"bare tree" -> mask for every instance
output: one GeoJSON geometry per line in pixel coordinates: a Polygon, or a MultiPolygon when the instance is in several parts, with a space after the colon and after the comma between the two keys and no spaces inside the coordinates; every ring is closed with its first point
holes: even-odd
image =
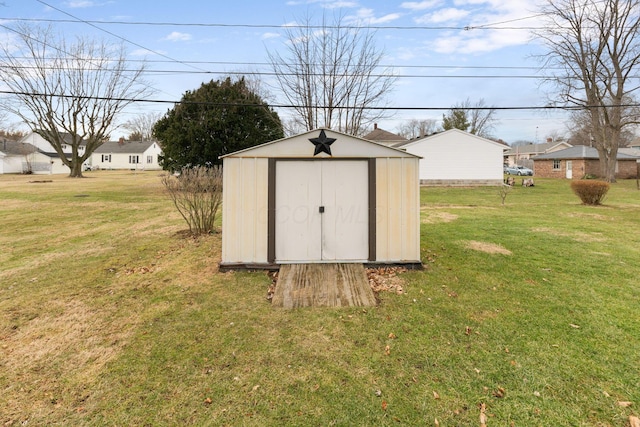
{"type": "Polygon", "coordinates": [[[142,80],[144,65],[135,68],[126,61],[124,46],[114,47],[110,44],[79,38],[70,43],[50,27],[34,27],[20,25],[12,30],[17,36],[17,44],[5,44],[0,48],[3,54],[0,60],[0,76],[12,94],[13,100],[8,105],[9,111],[23,120],[33,132],[37,133],[49,142],[65,164],[70,168],[70,177],[82,177],[82,163],[88,159],[92,152],[108,139],[108,132],[116,116],[136,98],[149,96],[152,91],[142,80]],[[63,150],[64,144],[72,147],[69,160],[63,150]],[[79,148],[84,144],[84,152],[79,148]]]}
{"type": "Polygon", "coordinates": [[[286,29],[286,51],[284,56],[277,52],[269,52],[268,56],[275,74],[278,86],[284,97],[296,112],[295,120],[307,130],[324,127],[356,135],[361,134],[368,126],[385,117],[386,113],[382,108],[385,104],[385,98],[396,79],[389,71],[379,68],[384,53],[375,46],[374,33],[366,29],[345,26],[341,16],[336,16],[330,25],[324,15],[320,25],[313,25],[309,16],[302,25],[286,29]]]}
{"type": "Polygon", "coordinates": [[[161,179],[171,199],[181,215],[187,223],[192,234],[197,235],[210,233],[215,231],[215,220],[222,201],[222,168],[219,164],[211,167],[197,166],[192,168],[186,167],[182,168],[179,176],[165,174],[161,179]]]}
{"type": "Polygon", "coordinates": [[[551,80],[557,89],[560,102],[564,105],[583,108],[587,114],[590,138],[599,153],[602,177],[611,182],[615,182],[615,166],[623,129],[638,124],[637,111],[628,104],[637,88],[637,74],[640,62],[639,28],[640,2],[633,0],[547,0],[542,10],[548,22],[537,34],[546,44],[548,51],[544,57],[544,64],[549,71],[560,69],[551,80]]]}
{"type": "Polygon", "coordinates": [[[472,134],[487,138],[491,138],[490,137],[497,120],[495,116],[497,109],[493,106],[488,106],[483,98],[480,98],[474,105],[468,97],[466,100],[457,104],[450,110],[448,114],[443,115],[443,128],[447,130],[452,128],[456,128],[467,131],[472,134]]]}
{"type": "MultiPolygon", "coordinates": [[[[587,109],[573,110],[567,123],[567,127],[569,132],[568,142],[573,145],[584,145],[594,147],[595,140],[591,125],[591,113],[587,109]]],[[[635,137],[633,126],[627,126],[621,130],[619,138],[619,147],[625,147],[631,143],[635,137]]],[[[635,114],[631,111],[624,114],[630,117],[635,114]]]]}
{"type": "Polygon", "coordinates": [[[429,135],[435,132],[437,127],[436,124],[436,120],[432,119],[411,119],[398,126],[397,131],[399,135],[409,139],[417,138],[429,135]]]}
{"type": "Polygon", "coordinates": [[[128,121],[123,124],[123,128],[124,128],[131,132],[129,139],[132,140],[135,136],[135,140],[149,141],[153,139],[153,128],[156,123],[163,115],[163,113],[155,112],[148,112],[139,115],[128,121]]]}

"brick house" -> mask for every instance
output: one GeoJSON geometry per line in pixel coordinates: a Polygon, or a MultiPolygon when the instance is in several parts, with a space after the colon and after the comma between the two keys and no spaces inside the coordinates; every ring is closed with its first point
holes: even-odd
{"type": "MultiPolygon", "coordinates": [[[[536,177],[555,178],[580,179],[587,175],[600,176],[600,166],[598,153],[595,148],[584,146],[575,146],[569,148],[533,157],[534,169],[534,173],[536,177]]],[[[633,156],[619,152],[617,157],[616,174],[616,178],[621,179],[625,179],[636,178],[638,169],[637,163],[638,157],[633,156]]]]}

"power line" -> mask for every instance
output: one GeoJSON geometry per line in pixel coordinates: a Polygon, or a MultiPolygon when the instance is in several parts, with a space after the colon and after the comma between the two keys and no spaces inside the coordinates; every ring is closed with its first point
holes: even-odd
{"type": "MultiPolygon", "coordinates": [[[[309,108],[305,105],[285,104],[264,104],[242,103],[216,102],[204,102],[149,99],[88,96],[81,96],[62,94],[49,94],[33,92],[27,92],[0,90],[0,94],[40,97],[53,97],[116,101],[121,101],[133,103],[142,103],[198,105],[203,105],[215,107],[234,107],[257,108],[273,108],[294,109],[309,108]]],[[[563,110],[567,111],[582,110],[590,108],[602,108],[619,107],[623,108],[640,107],[640,104],[625,104],[623,105],[587,106],[561,106],[555,105],[533,106],[507,106],[499,107],[495,106],[477,107],[465,107],[464,110],[470,110],[485,111],[489,110],[504,111],[547,110],[563,110]]],[[[447,111],[456,107],[440,107],[418,106],[411,107],[401,106],[387,106],[383,107],[370,107],[366,110],[387,111],[447,111]]],[[[352,106],[333,106],[334,109],[352,109],[352,106]]],[[[313,108],[321,109],[330,108],[326,106],[315,105],[313,108]]]]}
{"type": "MultiPolygon", "coordinates": [[[[372,30],[405,30],[409,31],[422,30],[432,31],[451,30],[536,30],[544,29],[541,27],[496,27],[492,25],[500,25],[501,23],[487,25],[471,26],[407,26],[355,25],[341,25],[341,26],[321,24],[254,24],[232,23],[192,23],[168,22],[134,21],[100,20],[85,20],[33,18],[4,18],[8,20],[35,22],[70,23],[79,23],[107,25],[119,25],[162,26],[187,27],[222,28],[245,28],[256,29],[260,28],[273,29],[303,28],[314,29],[334,29],[357,30],[361,29],[372,30]]],[[[531,17],[526,17],[504,22],[514,22],[520,20],[528,19],[531,17]]],[[[47,4],[39,0],[35,0],[45,4],[47,4]]]]}
{"type": "MultiPolygon", "coordinates": [[[[394,69],[399,68],[417,69],[415,68],[436,69],[471,69],[503,70],[540,70],[540,67],[528,66],[488,66],[466,65],[403,65],[381,64],[376,68],[394,69]]],[[[275,63],[266,62],[216,61],[182,61],[182,63],[193,64],[220,65],[243,66],[271,66],[275,63]]],[[[131,63],[141,62],[150,64],[153,63],[163,64],[176,62],[172,60],[150,59],[127,59],[131,63]]],[[[302,64],[284,63],[275,62],[276,65],[292,65],[296,66],[302,64]]],[[[545,67],[544,70],[560,70],[560,67],[545,67]]],[[[13,56],[14,59],[32,59],[28,57],[21,57],[13,56]]],[[[311,66],[318,66],[323,64],[307,64],[311,66]]]]}
{"type": "Polygon", "coordinates": [[[77,22],[84,23],[92,27],[104,32],[117,38],[125,42],[146,50],[152,53],[170,60],[173,62],[182,64],[188,67],[201,71],[207,71],[203,69],[173,58],[161,53],[148,48],[112,32],[102,28],[96,25],[89,21],[84,20],[73,15],[65,11],[51,5],[42,0],[35,0],[40,3],[72,18],[77,22]]]}
{"type": "MultiPolygon", "coordinates": [[[[238,75],[274,76],[278,75],[289,76],[320,77],[326,75],[321,73],[298,73],[294,72],[286,73],[271,71],[233,71],[223,70],[201,71],[170,70],[154,69],[147,69],[144,73],[151,74],[163,74],[167,75],[192,74],[238,75]]],[[[409,74],[395,74],[391,73],[383,74],[373,74],[367,73],[366,76],[370,77],[411,78],[442,78],[447,79],[451,78],[456,79],[479,79],[483,78],[492,79],[549,79],[554,76],[534,75],[453,75],[449,74],[439,75],[409,74]]],[[[80,71],[80,68],[64,67],[28,66],[15,66],[11,68],[30,70],[57,70],[80,71]]],[[[347,77],[363,77],[363,74],[352,74],[348,72],[340,76],[347,77]]],[[[136,71],[132,69],[123,69],[119,71],[131,72],[136,71]]]]}

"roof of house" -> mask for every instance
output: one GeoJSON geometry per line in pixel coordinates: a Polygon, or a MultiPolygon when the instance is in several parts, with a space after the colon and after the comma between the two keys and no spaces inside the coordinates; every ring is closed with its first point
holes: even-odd
{"type": "Polygon", "coordinates": [[[362,138],[371,141],[381,143],[393,143],[395,144],[408,141],[407,138],[401,136],[385,130],[378,127],[377,124],[374,124],[374,130],[371,132],[363,136],[362,138]]]}
{"type": "MultiPolygon", "coordinates": [[[[67,132],[58,132],[61,136],[64,143],[70,145],[72,144],[73,139],[71,134],[67,132]]],[[[32,133],[25,136],[22,140],[28,140],[29,137],[34,134],[39,136],[48,141],[48,139],[42,135],[41,131],[35,131],[37,132],[32,132],[32,133]]],[[[79,146],[86,146],[87,142],[86,140],[82,139],[81,138],[79,146]]]]}
{"type": "Polygon", "coordinates": [[[11,141],[7,140],[7,141],[0,142],[0,151],[7,155],[23,155],[30,154],[38,150],[36,147],[30,144],[16,141],[11,141]]]}
{"type": "Polygon", "coordinates": [[[640,158],[640,148],[629,147],[625,147],[623,148],[619,148],[619,153],[627,154],[632,156],[640,158]]]}
{"type": "Polygon", "coordinates": [[[506,155],[515,154],[543,154],[548,152],[554,148],[561,145],[571,147],[571,144],[564,142],[555,142],[551,142],[536,144],[532,144],[520,145],[512,148],[505,153],[506,155]]]}
{"type": "MultiPolygon", "coordinates": [[[[552,160],[575,159],[600,159],[596,148],[585,146],[574,146],[569,148],[533,157],[532,160],[552,160]]],[[[618,152],[617,157],[618,160],[636,160],[638,157],[620,152],[618,152]]]]}
{"type": "Polygon", "coordinates": [[[459,129],[450,129],[448,130],[434,133],[430,135],[414,139],[397,144],[393,145],[394,148],[405,149],[411,145],[417,144],[423,141],[435,139],[450,134],[455,133],[459,134],[459,136],[467,138],[472,138],[484,142],[502,147],[504,151],[510,147],[503,142],[488,139],[459,129]]]}
{"type": "Polygon", "coordinates": [[[156,141],[108,141],[103,144],[92,153],[102,154],[123,153],[130,153],[137,154],[144,153],[152,144],[156,144],[156,141]]]}

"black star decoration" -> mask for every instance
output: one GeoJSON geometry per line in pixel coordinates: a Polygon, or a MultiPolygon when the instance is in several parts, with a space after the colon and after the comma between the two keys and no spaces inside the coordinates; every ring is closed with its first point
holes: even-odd
{"type": "Polygon", "coordinates": [[[321,130],[318,138],[312,138],[308,139],[315,145],[314,156],[315,156],[322,152],[329,154],[327,155],[332,155],[330,147],[332,143],[336,141],[336,139],[327,137],[324,130],[321,130]]]}

